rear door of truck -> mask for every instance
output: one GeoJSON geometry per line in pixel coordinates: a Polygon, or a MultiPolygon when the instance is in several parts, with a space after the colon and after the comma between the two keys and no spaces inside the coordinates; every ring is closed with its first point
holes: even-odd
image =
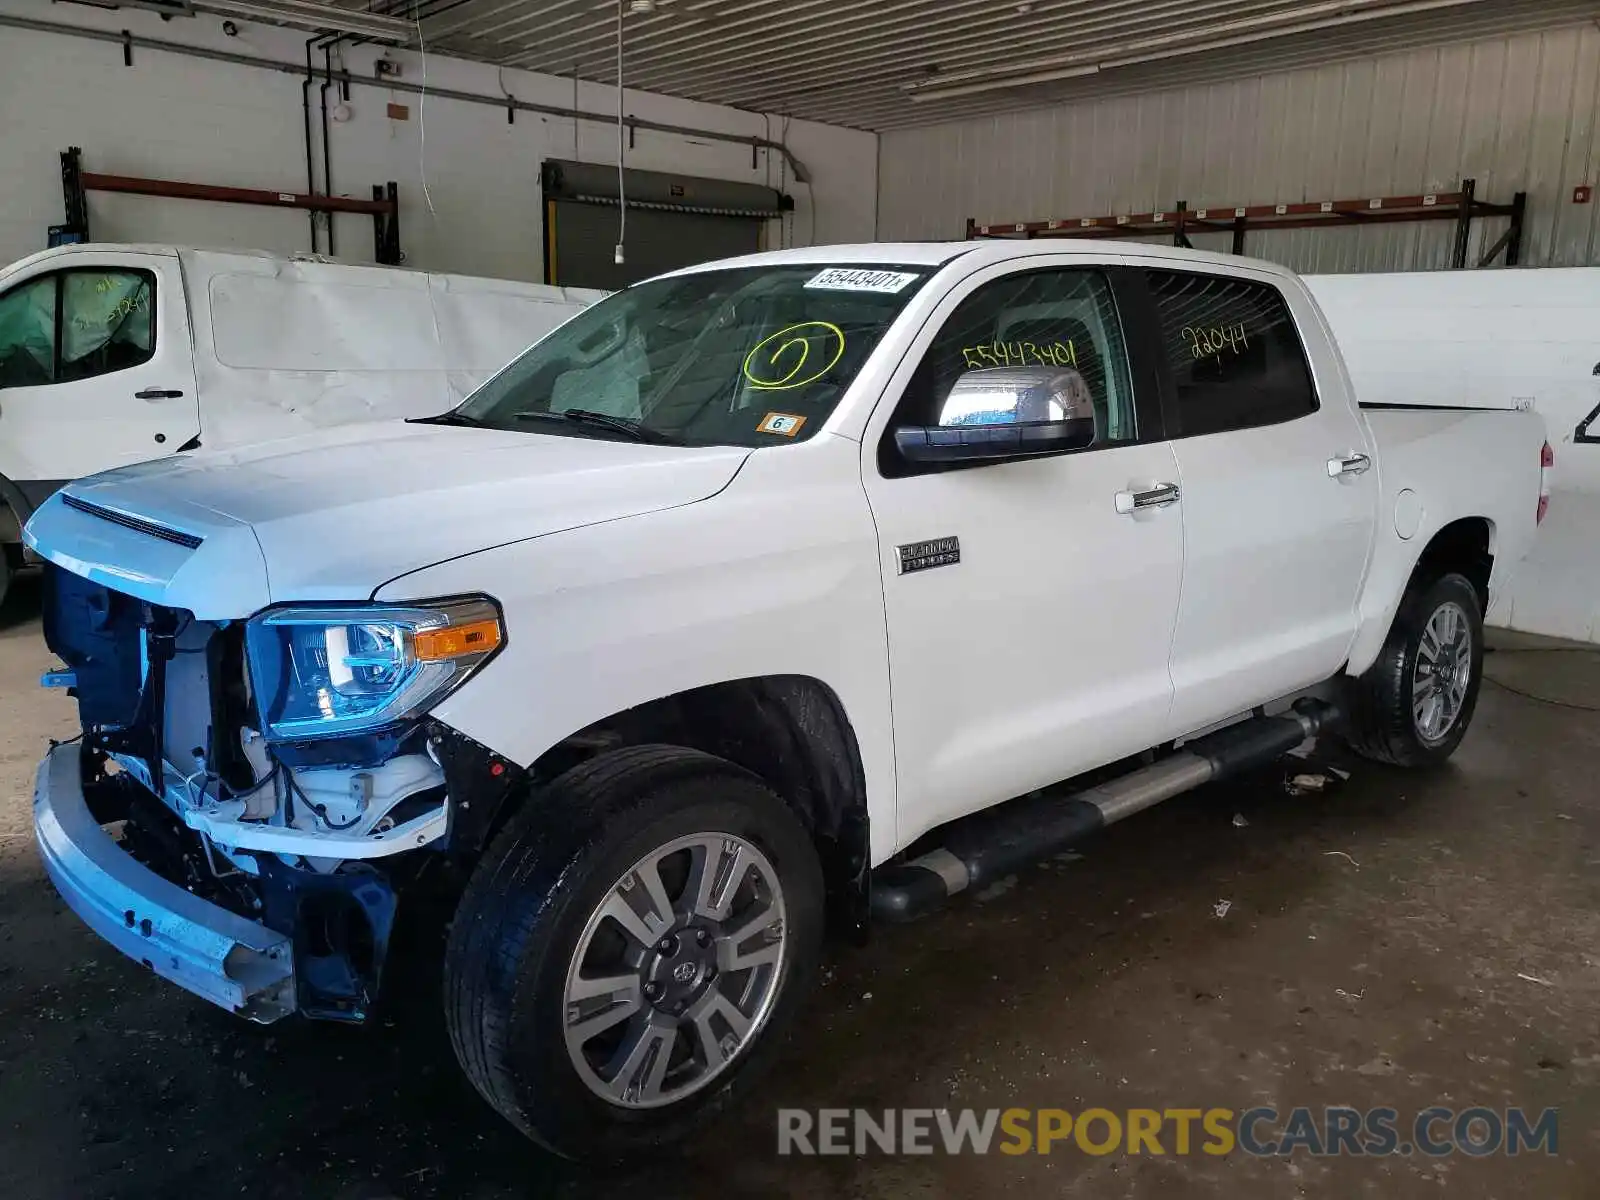
{"type": "Polygon", "coordinates": [[[1159,365],[1167,423],[1181,474],[1184,557],[1182,592],[1171,651],[1175,728],[1190,730],[1310,685],[1337,672],[1348,652],[1358,622],[1358,599],[1374,536],[1379,471],[1367,428],[1349,394],[1348,379],[1309,295],[1274,272],[1188,263],[1148,268],[1147,348],[1159,365]]]}

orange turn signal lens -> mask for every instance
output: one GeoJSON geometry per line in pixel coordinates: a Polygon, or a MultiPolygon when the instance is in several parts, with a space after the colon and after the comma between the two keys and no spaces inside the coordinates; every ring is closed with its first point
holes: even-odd
{"type": "Polygon", "coordinates": [[[441,661],[488,653],[500,645],[503,637],[499,621],[492,619],[483,619],[445,628],[430,630],[420,630],[414,634],[414,654],[419,661],[441,661]]]}

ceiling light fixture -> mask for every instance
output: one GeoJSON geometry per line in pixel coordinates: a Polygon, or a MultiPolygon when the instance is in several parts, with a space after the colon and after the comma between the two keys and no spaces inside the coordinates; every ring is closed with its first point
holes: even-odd
{"type": "Polygon", "coordinates": [[[1095,62],[1025,75],[962,84],[906,85],[911,103],[921,103],[1086,76],[1098,74],[1100,67],[1095,62]]]}
{"type": "Polygon", "coordinates": [[[1169,34],[1104,48],[1089,62],[1081,54],[1057,60],[1043,59],[1007,67],[977,69],[927,82],[912,82],[901,85],[915,104],[1094,75],[1115,68],[1188,56],[1226,48],[1369,21],[1479,3],[1485,0],[1415,0],[1347,12],[1349,0],[1330,0],[1313,8],[1311,12],[1333,12],[1329,17],[1260,29],[1261,25],[1283,18],[1278,14],[1223,23],[1202,31],[1206,39],[1173,45],[1191,33],[1169,34]],[[990,78],[996,70],[1015,70],[1019,66],[1041,68],[1024,74],[990,78]],[[1216,37],[1217,32],[1254,30],[1229,37],[1216,37]]]}
{"type": "Polygon", "coordinates": [[[1098,65],[1103,70],[1175,58],[1316,31],[1391,17],[1410,15],[1446,8],[1455,8],[1478,3],[1483,0],[1413,0],[1413,2],[1396,4],[1383,9],[1344,14],[1308,22],[1281,30],[1276,29],[1211,40],[1195,45],[1143,54],[1136,54],[1102,59],[1098,65]]]}

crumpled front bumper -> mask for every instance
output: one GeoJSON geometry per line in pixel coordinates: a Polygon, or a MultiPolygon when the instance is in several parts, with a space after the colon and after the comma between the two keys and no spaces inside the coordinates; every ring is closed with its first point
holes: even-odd
{"type": "Polygon", "coordinates": [[[65,902],[89,927],[123,953],[194,994],[258,1023],[270,1023],[296,1011],[296,993],[292,939],[201,899],[145,867],[119,847],[96,822],[83,796],[79,745],[54,747],[37,768],[34,804],[35,835],[46,871],[65,902]]]}

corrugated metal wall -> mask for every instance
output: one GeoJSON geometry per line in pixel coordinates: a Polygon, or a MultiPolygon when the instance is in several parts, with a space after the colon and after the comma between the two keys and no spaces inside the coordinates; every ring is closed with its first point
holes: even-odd
{"type": "MultiPolygon", "coordinates": [[[[1585,206],[1571,203],[1573,185],[1600,182],[1600,28],[1588,25],[1404,53],[1205,86],[1101,100],[960,123],[885,133],[880,137],[880,239],[961,238],[968,216],[983,222],[1037,220],[1168,209],[1182,198],[1192,207],[1334,199],[1453,190],[1465,176],[1476,179],[1479,198],[1507,203],[1518,189],[1530,193],[1522,260],[1525,265],[1585,265],[1600,261],[1600,199],[1585,206]]],[[[1246,251],[1308,273],[1439,268],[1447,265],[1453,224],[1431,222],[1371,228],[1250,233],[1246,251]]],[[[1473,259],[1505,229],[1504,220],[1474,222],[1473,259]]],[[[1226,236],[1196,237],[1196,248],[1228,250],[1226,236]]]]}

